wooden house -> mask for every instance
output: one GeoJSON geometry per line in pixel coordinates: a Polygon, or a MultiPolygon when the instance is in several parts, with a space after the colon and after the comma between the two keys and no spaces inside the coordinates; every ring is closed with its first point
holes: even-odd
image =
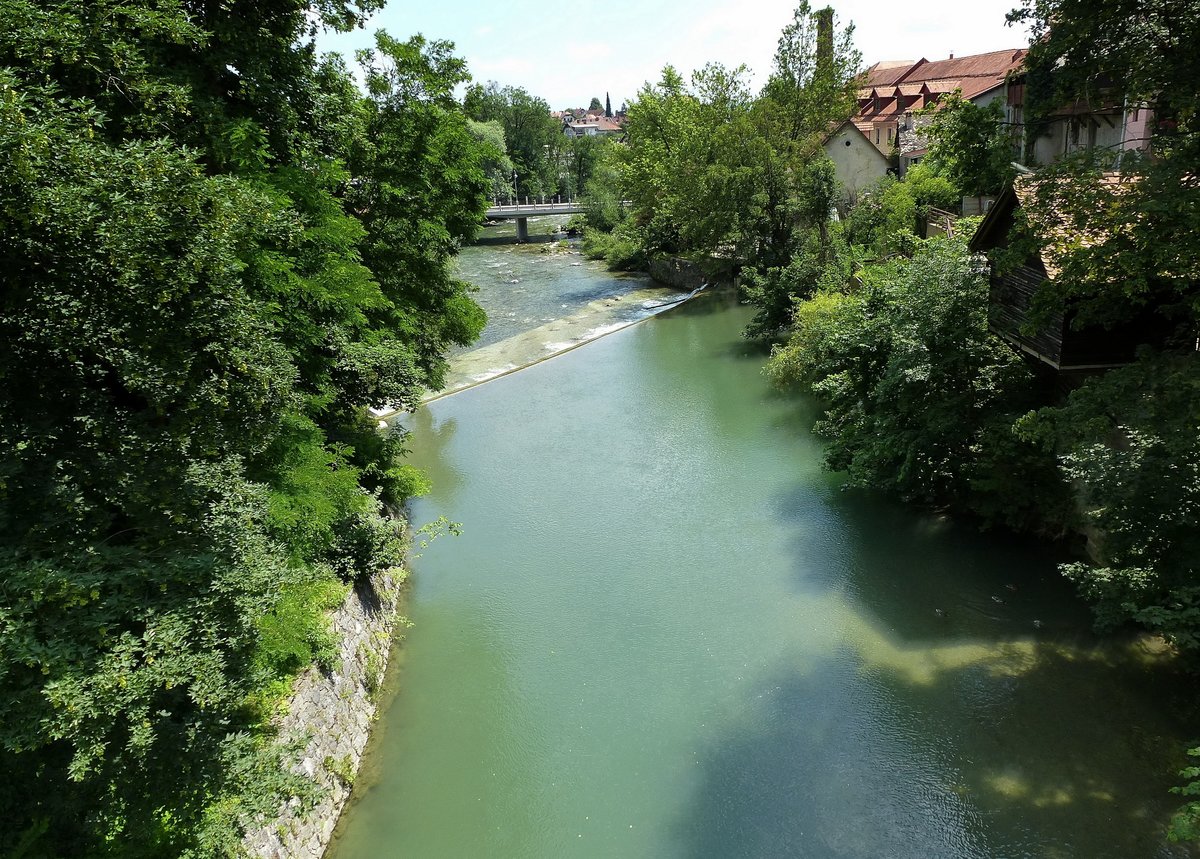
{"type": "MultiPolygon", "coordinates": [[[[1018,265],[1001,268],[996,265],[994,252],[1008,246],[1016,212],[1034,193],[1037,180],[1032,176],[1020,176],[993,204],[970,242],[972,252],[986,253],[992,261],[990,267],[989,324],[992,331],[1034,359],[1060,373],[1092,371],[1124,365],[1132,361],[1138,346],[1161,339],[1151,311],[1109,328],[1076,326],[1074,315],[1069,307],[1039,326],[1032,326],[1031,313],[1035,296],[1045,281],[1058,279],[1062,274],[1043,248],[1018,265]]],[[[1059,239],[1072,230],[1070,219],[1062,218],[1056,228],[1060,232],[1059,239]]]]}

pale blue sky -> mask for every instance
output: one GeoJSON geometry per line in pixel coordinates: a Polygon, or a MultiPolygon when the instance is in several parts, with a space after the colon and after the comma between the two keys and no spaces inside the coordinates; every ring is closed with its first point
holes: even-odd
{"type": "MultiPolygon", "coordinates": [[[[321,37],[320,48],[348,53],[369,44],[377,27],[400,39],[416,33],[455,42],[457,54],[466,58],[474,79],[521,86],[548,101],[554,109],[585,105],[593,95],[603,100],[610,91],[614,109],[634,95],[645,80],[657,80],[659,71],[668,61],[687,74],[711,60],[733,66],[744,62],[756,73],[759,84],[767,72],[780,30],[791,19],[795,0],[658,0],[570,0],[564,3],[528,0],[433,0],[426,2],[394,0],[360,32],[321,37]]],[[[935,59],[1026,46],[1026,33],[1005,26],[1004,16],[1018,0],[926,0],[920,3],[873,0],[833,0],[840,22],[854,21],[856,42],[866,64],[883,59],[935,59]]]]}

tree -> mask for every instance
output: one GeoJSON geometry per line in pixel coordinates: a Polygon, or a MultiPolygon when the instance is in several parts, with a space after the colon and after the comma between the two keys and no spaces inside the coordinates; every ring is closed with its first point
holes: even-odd
{"type": "MultiPolygon", "coordinates": [[[[623,186],[633,204],[631,223],[622,225],[619,240],[608,244],[625,263],[639,256],[628,251],[630,243],[640,244],[640,258],[679,254],[712,259],[743,273],[749,301],[761,307],[750,332],[769,337],[788,324],[795,295],[809,296],[836,255],[828,224],[835,185],[832,166],[820,150],[821,136],[835,119],[846,119],[855,107],[854,84],[860,58],[852,45],[852,28],[838,29],[830,8],[814,15],[803,1],[780,38],[770,79],[757,99],[750,94],[745,66],[732,69],[712,63],[693,73],[689,83],[672,65],[664,68],[659,83],[644,86],[628,109],[626,130],[628,145],[621,166],[623,186]]],[[[593,237],[593,248],[605,244],[593,237]]]]}
{"type": "Polygon", "coordinates": [[[957,91],[945,96],[921,113],[929,118],[929,123],[921,129],[929,144],[929,152],[925,162],[931,170],[952,182],[964,195],[997,195],[1016,173],[1011,165],[1016,156],[1015,142],[1005,123],[1003,110],[998,100],[981,107],[966,99],[957,91]]]}
{"type": "Polygon", "coordinates": [[[586,135],[566,140],[562,152],[564,178],[560,185],[563,193],[573,197],[582,195],[597,166],[606,148],[612,145],[607,138],[586,135]]]}
{"type": "Polygon", "coordinates": [[[838,30],[832,8],[827,7],[814,14],[807,0],[801,0],[794,11],[792,22],[785,27],[779,39],[770,76],[761,95],[772,109],[777,145],[788,145],[798,149],[801,156],[811,154],[831,124],[849,118],[856,106],[856,80],[861,64],[861,55],[853,46],[853,24],[838,30]]]}
{"type": "Polygon", "coordinates": [[[508,156],[503,126],[499,121],[479,122],[468,119],[468,129],[480,144],[485,156],[484,162],[482,166],[488,182],[488,195],[494,199],[511,199],[515,194],[512,182],[515,166],[508,156]]]}
{"type": "Polygon", "coordinates": [[[463,108],[468,117],[480,122],[499,121],[503,127],[509,155],[517,171],[515,192],[521,196],[556,193],[559,183],[559,149],[563,143],[560,125],[551,117],[548,103],[532,95],[523,88],[503,87],[491,80],[487,85],[475,84],[468,87],[464,95],[463,108]]]}
{"type": "Polygon", "coordinates": [[[605,106],[605,117],[611,118],[613,115],[610,98],[608,93],[606,93],[605,106]]]}
{"type": "Polygon", "coordinates": [[[460,245],[474,237],[487,206],[484,161],[498,153],[482,150],[454,99],[453,88],[468,79],[464,62],[453,55],[451,42],[428,42],[420,35],[402,43],[379,31],[376,50],[360,53],[369,94],[366,133],[353,167],[361,177],[349,197],[368,231],[362,257],[376,274],[388,303],[372,315],[378,328],[389,333],[374,342],[380,374],[403,358],[415,371],[416,384],[408,390],[395,389],[387,402],[414,406],[422,388],[440,389],[446,367],[445,354],[448,347],[473,343],[486,322],[484,312],[469,298],[469,285],[450,276],[448,264],[460,245]]]}
{"type": "Polygon", "coordinates": [[[761,308],[746,333],[752,336],[771,336],[789,324],[795,299],[812,295],[832,258],[828,224],[837,186],[832,165],[821,150],[821,138],[832,125],[849,117],[855,106],[855,83],[861,58],[853,46],[853,25],[838,29],[832,8],[826,8],[814,14],[806,0],[795,8],[792,22],[784,28],[778,43],[771,75],[754,107],[754,123],[764,138],[758,170],[761,190],[756,197],[755,218],[760,242],[746,262],[749,300],[761,308]],[[796,266],[792,261],[801,250],[815,265],[796,266]]]}
{"type": "Polygon", "coordinates": [[[339,60],[318,62],[309,39],[321,19],[349,27],[378,4],[321,2],[315,19],[306,3],[76,2],[0,2],[0,225],[5,284],[0,297],[0,610],[0,761],[9,777],[0,788],[0,852],[21,844],[32,855],[197,856],[231,852],[241,820],[304,791],[279,765],[266,722],[288,678],[328,647],[321,611],[354,580],[400,561],[404,543],[386,508],[400,505],[421,483],[400,460],[402,438],[378,434],[365,406],[415,400],[424,386],[437,385],[445,346],[471,338],[480,314],[447,272],[448,257],[484,211],[482,153],[450,95],[464,72],[444,43],[381,41],[365,100],[339,60]]]}
{"type": "MultiPolygon", "coordinates": [[[[987,330],[987,278],[967,251],[965,239],[942,237],[919,243],[912,259],[897,258],[859,273],[863,284],[855,291],[826,290],[798,305],[792,339],[773,353],[767,371],[778,384],[805,383],[822,399],[825,408],[816,430],[828,439],[827,464],[832,470],[845,471],[852,484],[879,489],[922,504],[988,510],[1011,524],[1027,523],[1046,508],[1032,509],[1027,487],[1053,478],[1054,459],[1035,441],[1013,443],[1011,422],[1029,406],[1033,376],[1020,357],[987,330]],[[1008,489],[1002,503],[976,504],[980,492],[995,492],[998,487],[1008,489]]],[[[1052,481],[1047,489],[1055,498],[1063,495],[1052,481]]]]}
{"type": "Polygon", "coordinates": [[[590,111],[596,111],[601,110],[603,106],[598,98],[599,97],[592,97],[588,109],[590,111]]]}
{"type": "Polygon", "coordinates": [[[1064,572],[1096,607],[1098,624],[1109,630],[1131,621],[1163,633],[1185,651],[1200,652],[1200,535],[1194,525],[1200,515],[1200,445],[1196,431],[1200,424],[1200,361],[1195,352],[1172,355],[1146,351],[1132,364],[1096,378],[1071,393],[1064,405],[1045,408],[1021,422],[1021,431],[1031,438],[1048,440],[1063,453],[1063,472],[1078,490],[1087,525],[1091,528],[1095,564],[1077,562],[1065,565],[1064,572]]]}

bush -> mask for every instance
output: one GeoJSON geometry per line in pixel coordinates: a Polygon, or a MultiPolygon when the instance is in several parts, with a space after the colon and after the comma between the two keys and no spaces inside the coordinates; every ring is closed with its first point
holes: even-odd
{"type": "Polygon", "coordinates": [[[611,270],[622,271],[644,270],[648,264],[643,235],[629,222],[625,222],[611,233],[606,233],[591,227],[585,229],[583,237],[583,251],[590,259],[604,259],[611,270]]]}
{"type": "Polygon", "coordinates": [[[898,259],[864,270],[861,289],[854,293],[821,292],[797,308],[793,338],[773,354],[766,371],[779,383],[806,382],[824,400],[825,410],[815,429],[828,439],[827,466],[846,472],[853,484],[878,488],[924,504],[970,506],[999,521],[1032,517],[1024,505],[1026,472],[1034,472],[1043,480],[1054,471],[1051,454],[1005,430],[1027,405],[1032,376],[1018,355],[988,332],[986,311],[987,281],[960,239],[939,238],[918,244],[912,260],[898,259]]]}

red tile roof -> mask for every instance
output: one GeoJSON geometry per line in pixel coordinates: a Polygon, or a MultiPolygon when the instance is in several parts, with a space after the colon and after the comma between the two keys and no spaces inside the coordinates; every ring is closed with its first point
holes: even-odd
{"type": "Polygon", "coordinates": [[[854,118],[856,122],[878,123],[895,120],[905,112],[935,103],[942,94],[960,90],[964,99],[972,99],[1002,85],[1009,74],[1020,69],[1026,53],[1025,49],[1013,49],[929,62],[923,59],[909,64],[891,61],[876,63],[864,72],[862,80],[865,85],[858,90],[859,100],[871,99],[862,105],[854,118]],[[927,94],[923,104],[897,104],[905,98],[909,99],[923,93],[927,94]]]}

